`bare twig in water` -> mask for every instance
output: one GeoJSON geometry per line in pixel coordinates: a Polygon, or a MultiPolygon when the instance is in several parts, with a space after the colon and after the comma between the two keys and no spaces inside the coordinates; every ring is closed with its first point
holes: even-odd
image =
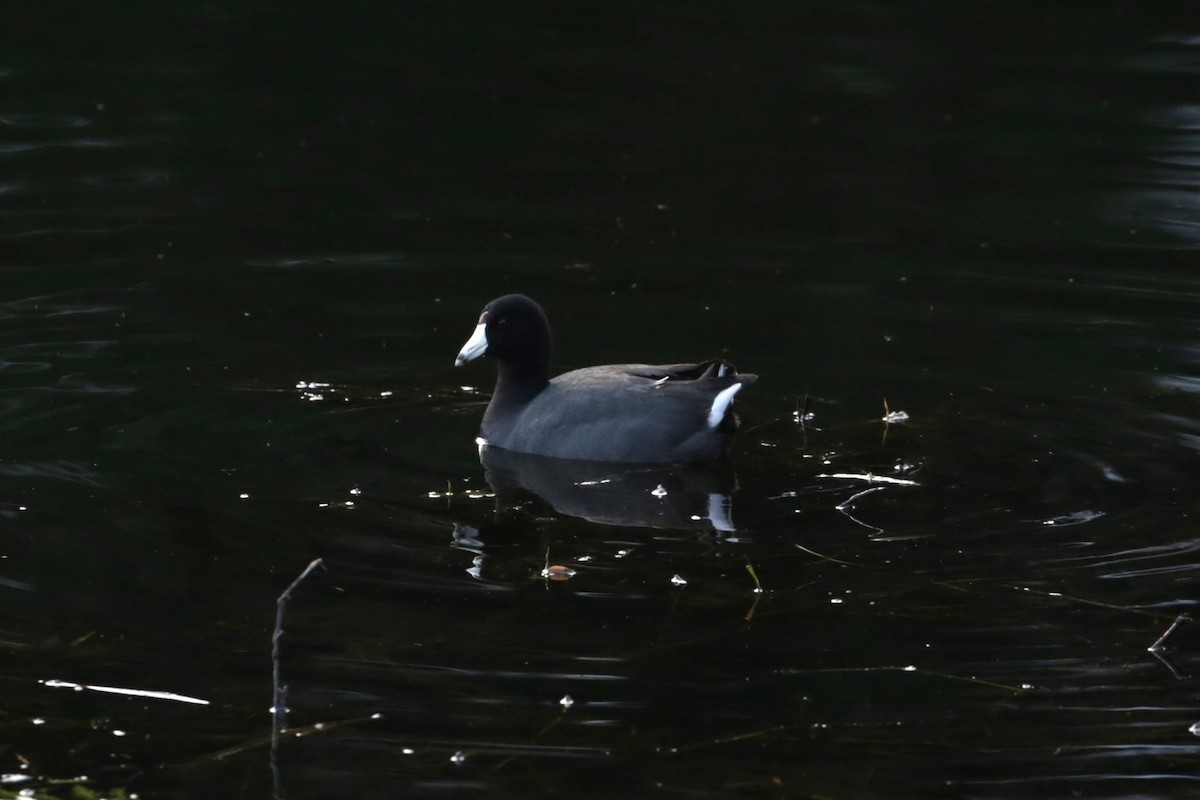
{"type": "Polygon", "coordinates": [[[763,595],[762,593],[755,593],[754,599],[750,608],[749,608],[744,616],[744,621],[749,622],[753,620],[755,613],[763,595]]]}
{"type": "Polygon", "coordinates": [[[746,569],[756,585],[756,593],[762,593],[763,591],[762,585],[756,573],[756,571],[752,563],[751,563],[747,557],[746,569]]]}
{"type": "Polygon", "coordinates": [[[1157,653],[1163,649],[1165,640],[1183,623],[1191,620],[1190,616],[1186,614],[1179,614],[1167,629],[1151,646],[1147,648],[1149,652],[1157,653]]]}
{"type": "MultiPolygon", "coordinates": [[[[1064,594],[1060,592],[1040,590],[1008,584],[1008,588],[1019,591],[1037,594],[1090,606],[1156,618],[1166,617],[1159,612],[1108,603],[1064,594]]],[[[1174,631],[1184,623],[1192,620],[1191,616],[1185,613],[1177,615],[1167,628],[1153,644],[1147,648],[1177,679],[1182,678],[1177,670],[1161,655],[1165,647],[1165,641],[1174,631]]]]}
{"type": "Polygon", "coordinates": [[[1065,594],[1060,592],[1029,588],[1010,584],[1008,588],[1018,591],[1040,594],[1048,597],[1066,600],[1072,602],[1152,617],[1160,617],[1164,616],[1157,612],[1093,600],[1065,594]]]}
{"type": "Polygon", "coordinates": [[[793,726],[783,725],[776,725],[767,728],[700,741],[665,749],[668,753],[673,755],[687,752],[709,746],[727,744],[760,737],[787,730],[793,726]]]}
{"type": "Polygon", "coordinates": [[[963,676],[931,670],[911,665],[905,666],[848,667],[840,668],[792,669],[780,670],[784,674],[859,673],[864,672],[902,672],[918,674],[1004,690],[1018,693],[1026,691],[1035,687],[1028,684],[1016,685],[1006,684],[968,676],[963,676]]]}
{"type": "Polygon", "coordinates": [[[273,681],[274,699],[272,711],[272,728],[274,735],[286,731],[286,687],[282,686],[280,676],[280,643],[283,633],[283,618],[292,592],[310,573],[324,562],[319,558],[312,561],[305,569],[285,590],[277,600],[277,610],[272,642],[273,681]]]}
{"type": "Polygon", "coordinates": [[[80,645],[92,638],[98,631],[93,630],[72,641],[69,645],[69,647],[75,647],[80,645]]]}
{"type": "Polygon", "coordinates": [[[1172,675],[1177,680],[1183,680],[1184,676],[1180,674],[1178,670],[1168,661],[1160,651],[1152,650],[1148,648],[1148,650],[1172,675]]]}
{"type": "Polygon", "coordinates": [[[887,489],[882,486],[878,486],[857,492],[845,501],[835,506],[835,510],[842,514],[853,522],[876,533],[884,533],[884,528],[869,524],[860,520],[850,513],[849,509],[853,508],[854,502],[867,495],[887,489]]]}
{"type": "MultiPolygon", "coordinates": [[[[193,767],[207,761],[219,761],[259,747],[272,744],[277,737],[273,734],[254,737],[244,742],[230,747],[175,766],[184,768],[193,767]]],[[[381,719],[382,714],[373,714],[369,716],[362,716],[320,723],[293,729],[286,732],[288,736],[300,738],[320,733],[325,733],[349,725],[381,719]]]]}
{"type": "Polygon", "coordinates": [[[866,496],[886,489],[892,486],[912,487],[921,485],[910,479],[876,475],[870,472],[861,473],[822,473],[817,475],[818,478],[861,481],[871,484],[870,488],[857,492],[836,506],[835,509],[853,522],[877,534],[884,533],[884,528],[869,524],[855,517],[850,511],[858,500],[866,496]]]}
{"type": "Polygon", "coordinates": [[[748,622],[752,620],[760,600],[764,592],[761,582],[752,563],[747,557],[746,569],[753,580],[755,584],[755,597],[754,602],[745,615],[744,620],[748,622]]]}
{"type": "MultiPolygon", "coordinates": [[[[885,485],[912,487],[921,485],[916,481],[903,478],[894,478],[889,476],[879,475],[869,472],[862,472],[858,473],[820,473],[816,477],[833,479],[862,481],[871,484],[880,484],[879,488],[885,488],[885,485]]],[[[850,503],[860,495],[856,494],[845,502],[850,503]]]]}
{"type": "Polygon", "coordinates": [[[807,439],[807,429],[805,423],[810,418],[810,396],[805,394],[803,407],[801,409],[799,397],[797,400],[797,408],[795,413],[794,420],[800,429],[802,436],[802,447],[806,449],[808,444],[807,439]]]}
{"type": "MultiPolygon", "coordinates": [[[[564,706],[559,713],[555,716],[534,735],[529,744],[536,747],[545,735],[558,725],[565,719],[568,707],[564,706]]],[[[511,762],[518,758],[519,754],[515,753],[503,759],[493,767],[493,771],[498,771],[503,769],[508,766],[511,762]]]]}
{"type": "Polygon", "coordinates": [[[854,565],[849,562],[826,556],[817,552],[798,543],[793,543],[795,547],[818,558],[840,564],[850,566],[854,565]]]}
{"type": "MultiPolygon", "coordinates": [[[[324,562],[319,558],[312,561],[303,571],[284,591],[277,599],[277,614],[272,639],[273,685],[272,726],[270,736],[266,737],[270,744],[269,759],[274,789],[273,798],[283,798],[277,761],[278,745],[278,738],[286,730],[287,702],[287,689],[281,682],[281,669],[280,644],[283,633],[283,620],[291,594],[306,577],[324,562]]],[[[255,746],[255,742],[248,746],[255,746]]]]}

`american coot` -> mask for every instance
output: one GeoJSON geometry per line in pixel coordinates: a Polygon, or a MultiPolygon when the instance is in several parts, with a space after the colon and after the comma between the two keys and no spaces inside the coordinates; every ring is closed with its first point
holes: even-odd
{"type": "Polygon", "coordinates": [[[482,420],[481,435],[487,444],[513,451],[571,459],[634,463],[697,463],[718,461],[728,449],[738,421],[729,406],[740,389],[758,378],[752,374],[740,374],[725,360],[659,366],[632,364],[589,367],[548,378],[552,346],[549,324],[541,307],[528,297],[514,293],[494,300],[484,308],[475,330],[456,358],[456,366],[486,354],[499,362],[496,389],[482,420]]]}

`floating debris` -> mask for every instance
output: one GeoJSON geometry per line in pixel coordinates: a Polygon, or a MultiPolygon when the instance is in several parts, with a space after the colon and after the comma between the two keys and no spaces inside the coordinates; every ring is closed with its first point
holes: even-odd
{"type": "Polygon", "coordinates": [[[815,418],[815,413],[810,410],[811,400],[810,396],[806,395],[803,400],[803,405],[801,405],[800,398],[797,398],[797,405],[792,415],[793,422],[803,428],[805,422],[809,422],[815,418]]]}
{"type": "Polygon", "coordinates": [[[541,578],[557,581],[564,581],[569,579],[575,575],[576,571],[564,565],[550,565],[550,550],[548,547],[545,554],[545,565],[540,574],[541,578]]]}
{"type": "Polygon", "coordinates": [[[683,586],[687,585],[688,581],[678,574],[675,574],[671,579],[671,583],[675,586],[683,586]]]}
{"type": "Polygon", "coordinates": [[[655,489],[650,492],[653,496],[660,498],[667,496],[668,492],[660,483],[655,489]]]}
{"type": "Polygon", "coordinates": [[[295,388],[300,391],[302,399],[313,402],[325,400],[325,396],[323,390],[330,389],[331,384],[325,382],[307,381],[298,381],[295,388]]]}
{"type": "Polygon", "coordinates": [[[909,479],[897,478],[886,476],[877,475],[867,472],[865,473],[824,473],[816,475],[819,478],[828,478],[839,479],[858,480],[873,484],[884,484],[904,486],[920,486],[918,482],[909,479]]]}
{"type": "Polygon", "coordinates": [[[573,706],[575,701],[573,699],[569,694],[565,694],[559,701],[560,706],[565,710],[569,709],[573,706]]]}
{"type": "Polygon", "coordinates": [[[888,424],[901,423],[909,421],[909,416],[906,411],[899,410],[893,411],[890,409],[886,397],[883,401],[885,415],[881,420],[888,424]]]}
{"type": "Polygon", "coordinates": [[[544,568],[541,573],[541,577],[551,580],[560,581],[565,581],[576,575],[576,571],[564,565],[551,565],[544,568]]]}
{"type": "Polygon", "coordinates": [[[466,759],[466,754],[462,751],[458,751],[453,754],[451,758],[451,762],[456,765],[460,765],[464,763],[466,759]]]}
{"type": "Polygon", "coordinates": [[[1068,526],[1086,523],[1105,515],[1105,512],[1099,511],[1084,510],[1045,520],[1041,523],[1045,526],[1068,526]]]}

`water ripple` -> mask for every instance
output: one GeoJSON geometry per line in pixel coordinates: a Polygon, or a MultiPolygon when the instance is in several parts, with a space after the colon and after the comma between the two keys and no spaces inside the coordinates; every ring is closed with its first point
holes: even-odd
{"type": "Polygon", "coordinates": [[[1159,575],[1170,575],[1180,573],[1187,573],[1200,570],[1200,564],[1194,563],[1188,563],[1149,568],[1138,570],[1127,570],[1102,574],[1098,577],[1110,579],[1123,579],[1159,575]]]}
{"type": "Polygon", "coordinates": [[[140,223],[123,224],[94,228],[38,228],[4,234],[0,234],[0,239],[24,239],[45,236],[109,234],[130,231],[146,231],[167,226],[157,226],[139,222],[140,223]]]}
{"type": "Polygon", "coordinates": [[[81,176],[78,181],[92,187],[111,190],[119,190],[138,189],[162,185],[168,183],[172,177],[171,173],[149,170],[144,171],[129,171],[117,173],[104,173],[81,176]]]}
{"type": "Polygon", "coordinates": [[[12,374],[22,374],[36,372],[47,371],[53,367],[52,362],[40,361],[10,361],[0,358],[0,372],[12,374]]]}
{"type": "Polygon", "coordinates": [[[0,348],[0,356],[6,357],[13,356],[32,356],[36,358],[50,358],[55,361],[66,360],[89,359],[104,351],[108,351],[115,347],[117,343],[111,340],[86,340],[70,342],[37,342],[0,348]]]}
{"type": "Polygon", "coordinates": [[[303,257],[288,257],[248,260],[246,265],[266,269],[289,269],[287,270],[348,266],[374,268],[393,268],[397,266],[409,264],[409,259],[396,253],[336,253],[303,257]]]}
{"type": "Polygon", "coordinates": [[[102,149],[115,149],[162,143],[164,139],[116,139],[94,138],[77,138],[60,141],[44,142],[16,142],[5,144],[0,144],[0,154],[10,154],[25,153],[57,148],[93,150],[102,149]]]}
{"type": "Polygon", "coordinates": [[[21,128],[64,129],[86,127],[93,124],[93,120],[86,117],[70,115],[61,115],[42,113],[13,113],[0,116],[0,124],[21,128]]]}
{"type": "Polygon", "coordinates": [[[64,461],[0,464],[0,475],[19,478],[47,478],[95,487],[102,487],[106,485],[101,479],[99,473],[81,464],[64,461]]]}
{"type": "Polygon", "coordinates": [[[1195,559],[1195,554],[1200,553],[1200,538],[1107,553],[1056,559],[1049,563],[1076,565],[1097,570],[1106,570],[1098,576],[1105,579],[1124,579],[1140,577],[1189,573],[1200,569],[1200,564],[1195,559]],[[1136,563],[1155,561],[1154,565],[1141,568],[1132,568],[1136,563]],[[1161,563],[1162,559],[1171,559],[1171,563],[1161,563]]]}

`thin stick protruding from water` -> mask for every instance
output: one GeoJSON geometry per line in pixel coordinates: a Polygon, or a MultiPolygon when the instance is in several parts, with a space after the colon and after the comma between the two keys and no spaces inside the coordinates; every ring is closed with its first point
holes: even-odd
{"type": "Polygon", "coordinates": [[[803,551],[820,559],[848,566],[853,566],[855,565],[849,562],[824,555],[818,552],[798,543],[793,543],[795,547],[803,551]]]}
{"type": "Polygon", "coordinates": [[[1191,617],[1186,614],[1179,614],[1167,629],[1151,646],[1146,649],[1150,652],[1156,653],[1162,650],[1166,639],[1184,622],[1190,621],[1191,617]]]}
{"type": "Polygon", "coordinates": [[[272,710],[273,733],[278,734],[286,731],[286,688],[281,684],[280,643],[283,633],[283,620],[291,594],[307,576],[323,563],[323,559],[317,558],[311,562],[277,599],[277,614],[272,639],[273,682],[274,700],[272,710]]]}
{"type": "Polygon", "coordinates": [[[765,591],[762,586],[761,582],[753,565],[747,556],[746,563],[746,569],[755,584],[754,595],[755,593],[754,601],[752,605],[745,615],[744,620],[748,622],[752,620],[758,605],[765,591]]]}
{"type": "Polygon", "coordinates": [[[764,591],[760,580],[753,565],[747,557],[746,562],[746,568],[755,585],[755,592],[760,594],[764,591]]]}

